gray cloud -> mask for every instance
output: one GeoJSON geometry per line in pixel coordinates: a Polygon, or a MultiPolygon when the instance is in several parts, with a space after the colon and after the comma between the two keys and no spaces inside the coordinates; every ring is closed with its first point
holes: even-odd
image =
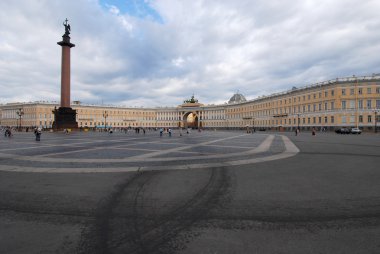
{"type": "Polygon", "coordinates": [[[59,100],[60,78],[60,49],[56,42],[60,40],[64,30],[62,23],[67,16],[72,27],[72,40],[76,45],[72,50],[72,99],[93,103],[120,104],[134,106],[171,106],[179,104],[194,93],[204,103],[220,103],[228,100],[238,89],[249,99],[265,94],[338,77],[369,74],[379,71],[380,60],[377,56],[380,46],[380,18],[376,11],[380,9],[380,2],[367,0],[360,2],[349,0],[325,1],[243,1],[203,1],[199,0],[185,1],[162,0],[149,2],[162,18],[162,23],[151,18],[143,19],[119,12],[113,7],[105,8],[96,0],[66,1],[7,1],[0,1],[0,20],[2,27],[0,35],[0,103],[19,101],[42,100],[59,100]]]}

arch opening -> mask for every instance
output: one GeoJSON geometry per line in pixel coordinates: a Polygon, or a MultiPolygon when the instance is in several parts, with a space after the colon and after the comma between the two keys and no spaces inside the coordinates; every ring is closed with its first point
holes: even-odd
{"type": "Polygon", "coordinates": [[[187,112],[183,117],[183,119],[184,127],[187,128],[197,129],[198,127],[198,115],[196,113],[192,112],[187,112]]]}

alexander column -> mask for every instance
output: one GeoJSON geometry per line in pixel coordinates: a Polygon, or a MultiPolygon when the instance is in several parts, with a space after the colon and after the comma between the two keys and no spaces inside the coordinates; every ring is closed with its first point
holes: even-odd
{"type": "Polygon", "coordinates": [[[71,28],[66,18],[64,25],[65,27],[65,33],[62,37],[62,41],[56,43],[62,47],[61,77],[61,99],[59,109],[55,108],[53,112],[55,117],[53,125],[53,129],[57,130],[66,129],[74,129],[78,128],[78,124],[76,121],[76,110],[71,109],[70,100],[70,49],[76,46],[70,42],[70,35],[71,28]]]}

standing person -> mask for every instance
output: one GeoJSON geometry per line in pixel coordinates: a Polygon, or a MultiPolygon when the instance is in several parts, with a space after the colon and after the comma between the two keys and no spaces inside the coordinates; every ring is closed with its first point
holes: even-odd
{"type": "Polygon", "coordinates": [[[160,129],[160,137],[162,137],[163,133],[163,129],[161,127],[160,129]]]}
{"type": "Polygon", "coordinates": [[[9,139],[12,135],[12,133],[10,127],[7,127],[4,134],[5,137],[9,137],[9,139]]]}
{"type": "Polygon", "coordinates": [[[145,135],[146,131],[144,127],[142,130],[143,130],[143,134],[145,135]]]}
{"type": "Polygon", "coordinates": [[[40,141],[40,139],[42,131],[40,127],[36,129],[35,133],[36,137],[36,141],[40,141]]]}
{"type": "Polygon", "coordinates": [[[173,136],[172,135],[172,131],[171,128],[168,129],[169,137],[173,136]]]}
{"type": "Polygon", "coordinates": [[[315,136],[316,135],[316,131],[314,127],[312,129],[312,136],[315,136]]]}

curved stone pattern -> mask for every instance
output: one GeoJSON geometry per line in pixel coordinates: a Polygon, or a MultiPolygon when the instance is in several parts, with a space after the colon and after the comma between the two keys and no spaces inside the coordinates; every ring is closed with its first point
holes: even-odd
{"type": "Polygon", "coordinates": [[[31,141],[30,136],[22,135],[7,142],[7,149],[3,146],[0,150],[0,169],[6,171],[65,173],[119,172],[161,170],[192,169],[207,168],[249,164],[286,158],[297,154],[299,150],[286,136],[269,134],[247,134],[223,132],[208,132],[196,133],[185,136],[176,136],[159,138],[156,132],[151,132],[144,136],[140,135],[126,135],[122,132],[111,135],[103,133],[89,133],[82,135],[78,133],[67,136],[60,134],[45,134],[41,144],[36,144],[31,141]]]}

